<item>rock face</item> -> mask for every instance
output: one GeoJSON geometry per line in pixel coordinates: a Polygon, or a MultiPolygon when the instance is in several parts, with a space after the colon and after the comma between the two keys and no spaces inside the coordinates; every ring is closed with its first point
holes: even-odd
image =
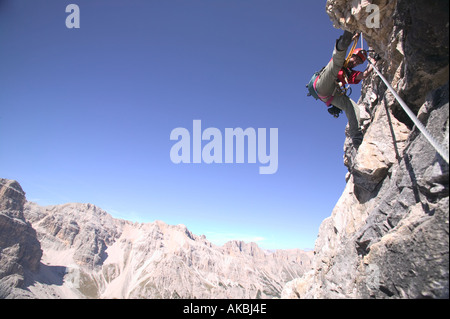
{"type": "MultiPolygon", "coordinates": [[[[286,298],[449,298],[449,174],[448,165],[410,121],[376,74],[363,82],[360,104],[365,115],[364,128],[364,139],[357,153],[352,147],[348,138],[344,146],[344,163],[348,168],[347,185],[331,216],[322,223],[316,243],[313,265],[314,270],[286,285],[282,295],[286,298]]],[[[406,1],[402,0],[362,1],[327,0],[327,12],[336,27],[353,31],[363,31],[366,40],[383,58],[377,66],[434,137],[448,149],[449,136],[448,37],[448,1],[406,1]],[[365,25],[368,14],[365,9],[372,2],[380,7],[380,29],[370,29],[365,25]]]]}
{"type": "MultiPolygon", "coordinates": [[[[282,298],[449,298],[449,167],[411,122],[377,76],[364,80],[360,102],[364,119],[364,140],[357,152],[347,139],[344,146],[344,163],[348,168],[347,185],[331,216],[324,221],[320,228],[311,265],[310,254],[296,250],[271,253],[261,250],[254,244],[231,242],[221,247],[214,246],[203,237],[195,236],[184,226],[170,226],[161,222],[138,224],[115,219],[97,207],[87,204],[71,204],[47,207],[25,202],[24,194],[18,183],[0,179],[0,297],[65,298],[269,298],[279,295],[283,286],[282,298]]],[[[368,44],[384,58],[377,66],[434,137],[448,149],[449,139],[448,29],[449,25],[449,2],[445,0],[328,0],[326,9],[336,27],[353,31],[363,31],[368,44]],[[369,13],[365,10],[371,3],[380,7],[380,29],[369,28],[366,23],[369,13]]]]}
{"type": "Polygon", "coordinates": [[[29,223],[26,222],[23,212],[26,201],[24,192],[21,187],[17,182],[3,179],[0,179],[0,298],[4,298],[8,295],[14,293],[24,296],[28,294],[20,289],[24,287],[25,278],[29,272],[35,272],[39,270],[39,266],[42,253],[40,244],[36,237],[36,233],[29,223]]]}
{"type": "Polygon", "coordinates": [[[42,207],[34,203],[26,202],[24,193],[17,182],[1,180],[0,197],[0,298],[266,298],[279,297],[284,284],[311,269],[312,252],[303,252],[299,250],[267,252],[261,249],[255,244],[233,241],[219,247],[212,244],[203,236],[196,236],[183,225],[171,226],[159,221],[152,223],[142,224],[116,219],[94,205],[88,204],[70,204],[42,207]]]}

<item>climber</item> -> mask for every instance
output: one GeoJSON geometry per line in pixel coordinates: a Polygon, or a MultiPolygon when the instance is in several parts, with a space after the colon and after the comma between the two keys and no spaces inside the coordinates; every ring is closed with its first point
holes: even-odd
{"type": "Polygon", "coordinates": [[[360,129],[360,114],[358,105],[345,94],[347,90],[346,85],[351,84],[357,84],[362,80],[369,76],[373,69],[372,64],[363,72],[353,70],[353,68],[365,62],[368,58],[372,60],[367,54],[367,52],[361,49],[354,50],[350,59],[346,62],[347,51],[352,41],[357,42],[359,34],[355,34],[345,31],[343,35],[337,40],[331,61],[319,72],[315,74],[308,86],[311,95],[324,102],[330,107],[329,112],[337,118],[343,110],[347,117],[349,125],[349,134],[352,139],[353,144],[357,149],[362,141],[362,133],[360,129]]]}

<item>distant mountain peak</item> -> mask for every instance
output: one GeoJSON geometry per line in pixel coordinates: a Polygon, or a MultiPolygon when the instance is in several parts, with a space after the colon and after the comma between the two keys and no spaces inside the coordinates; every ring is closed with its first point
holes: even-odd
{"type": "MultiPolygon", "coordinates": [[[[16,206],[5,205],[13,200],[7,188],[21,189],[19,184],[1,179],[0,200],[8,213],[11,207],[16,207],[22,214],[23,220],[34,236],[25,240],[24,244],[35,241],[42,250],[34,254],[35,267],[29,271],[13,272],[0,278],[0,296],[8,298],[264,298],[279,297],[285,283],[311,269],[311,254],[300,250],[280,251],[270,254],[261,249],[254,243],[245,243],[241,241],[232,241],[221,247],[212,244],[203,236],[194,235],[185,225],[169,225],[161,221],[149,223],[136,223],[114,218],[102,209],[92,204],[73,203],[43,207],[25,200],[24,193],[16,206]],[[12,285],[10,280],[11,276],[22,278],[18,284],[12,285]]],[[[11,242],[0,241],[0,251],[7,251],[13,246],[11,242]]],[[[0,273],[4,257],[0,254],[0,273]]],[[[5,232],[0,223],[0,234],[5,232]]],[[[13,229],[13,225],[4,226],[13,229]]]]}

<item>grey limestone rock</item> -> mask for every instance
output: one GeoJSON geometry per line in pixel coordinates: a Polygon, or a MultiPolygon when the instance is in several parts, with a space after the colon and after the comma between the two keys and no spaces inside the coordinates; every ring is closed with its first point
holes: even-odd
{"type": "MultiPolygon", "coordinates": [[[[324,221],[319,231],[313,262],[314,271],[288,284],[283,296],[297,298],[449,298],[449,218],[448,214],[449,178],[448,165],[419,131],[414,126],[378,77],[374,75],[363,83],[359,104],[368,115],[364,123],[364,139],[357,152],[347,140],[344,146],[344,163],[348,168],[347,185],[331,216],[324,221]]],[[[351,31],[363,31],[365,38],[371,47],[384,57],[377,66],[434,137],[448,150],[449,137],[448,34],[449,22],[448,1],[408,1],[402,0],[362,1],[327,0],[327,12],[336,27],[351,31]],[[365,9],[372,2],[380,7],[380,29],[369,29],[365,23],[368,14],[365,9]]]]}

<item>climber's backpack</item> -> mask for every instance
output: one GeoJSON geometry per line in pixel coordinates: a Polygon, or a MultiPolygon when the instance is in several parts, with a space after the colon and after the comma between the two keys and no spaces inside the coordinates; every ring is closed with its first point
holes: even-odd
{"type": "Polygon", "coordinates": [[[314,84],[317,78],[323,70],[325,68],[323,68],[319,71],[318,71],[315,73],[314,74],[309,82],[306,86],[307,90],[308,88],[308,92],[307,96],[312,96],[317,100],[319,100],[320,99],[314,87],[314,84]]]}

